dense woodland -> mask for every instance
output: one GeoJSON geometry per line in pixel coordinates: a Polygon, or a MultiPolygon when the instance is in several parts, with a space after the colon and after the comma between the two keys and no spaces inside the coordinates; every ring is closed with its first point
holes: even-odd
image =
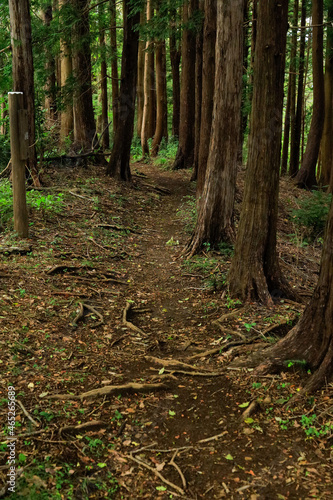
{"type": "MultiPolygon", "coordinates": [[[[112,189],[111,200],[131,198],[123,224],[113,224],[111,204],[105,204],[98,226],[134,234],[126,217],[141,217],[137,189],[147,189],[162,197],[179,192],[192,196],[192,224],[181,245],[172,237],[167,243],[178,267],[210,257],[216,269],[208,271],[214,277],[222,255],[224,279],[213,283],[219,308],[227,296],[227,321],[238,312],[237,305],[273,309],[287,303],[301,305],[299,321],[290,320],[286,334],[267,347],[230,360],[232,370],[251,370],[260,380],[282,372],[290,361],[305,365],[308,370],[291,402],[303,399],[326,386],[333,376],[333,132],[333,0],[67,0],[10,0],[0,4],[0,204],[4,242],[12,235],[12,218],[7,215],[14,165],[12,128],[9,122],[8,92],[23,92],[23,107],[27,110],[29,145],[25,164],[27,196],[54,190],[54,203],[64,208],[61,191],[91,201],[86,191],[76,191],[92,168],[96,190],[112,189]],[[297,210],[292,213],[310,227],[305,243],[317,260],[316,281],[305,292],[300,281],[287,271],[280,241],[281,226],[287,222],[283,212],[291,197],[297,210]],[[163,174],[151,173],[167,164],[167,184],[163,187],[163,174]],[[144,183],[150,175],[162,184],[144,183]]],[[[181,470],[174,463],[175,454],[169,463],[175,467],[177,480],[168,483],[164,476],[158,496],[189,493],[189,498],[204,498],[202,490],[190,488],[181,470]]],[[[73,326],[91,313],[101,327],[106,319],[96,308],[82,301],[73,326]]],[[[145,337],[144,333],[129,320],[134,301],[128,300],[122,314],[122,325],[145,337]]],[[[81,493],[76,496],[54,496],[49,498],[114,498],[119,484],[112,493],[81,493]]],[[[227,481],[222,488],[223,495],[208,498],[238,498],[227,481]]],[[[52,275],[77,265],[76,257],[69,265],[55,265],[46,272],[52,275]]],[[[123,385],[123,391],[149,391],[149,384],[123,385]]],[[[102,280],[126,284],[117,273],[111,277],[104,272],[102,280]]],[[[131,451],[128,459],[146,469],[150,467],[131,451]]],[[[123,392],[114,387],[105,393],[96,388],[92,397],[123,392]]],[[[178,361],[178,370],[194,374],[194,367],[178,361]]],[[[275,498],[268,490],[259,497],[254,486],[252,499],[275,498]]],[[[172,218],[179,209],[171,202],[164,210],[172,218]]],[[[151,254],[144,233],[140,233],[144,253],[151,254]]],[[[145,204],[141,214],[148,218],[156,211],[145,204]]],[[[90,237],[102,254],[109,246],[90,237]]],[[[162,357],[161,377],[172,362],[162,357]]],[[[54,394],[54,400],[72,399],[68,394],[54,394]]],[[[0,277],[4,293],[9,294],[5,276],[0,277]]],[[[178,303],[185,304],[175,283],[178,303]]],[[[81,390],[80,402],[92,395],[81,390]]],[[[33,226],[29,241],[38,240],[33,226]]],[[[257,324],[248,320],[247,333],[257,324]]],[[[63,233],[61,218],[56,238],[63,233]]],[[[160,380],[152,390],[165,388],[160,380]]],[[[118,439],[125,429],[119,423],[118,439]]],[[[123,498],[140,498],[127,492],[123,498]]],[[[141,498],[155,498],[151,492],[141,498]]],[[[199,377],[208,368],[199,368],[199,377]]],[[[250,411],[245,418],[252,420],[250,411]]]]}

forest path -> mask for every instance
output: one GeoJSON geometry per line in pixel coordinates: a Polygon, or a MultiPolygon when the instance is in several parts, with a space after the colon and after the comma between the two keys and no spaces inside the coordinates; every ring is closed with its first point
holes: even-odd
{"type": "MultiPolygon", "coordinates": [[[[301,376],[291,372],[259,378],[226,368],[235,356],[266,345],[256,332],[283,321],[292,322],[299,309],[297,304],[280,303],[269,309],[256,304],[239,304],[228,297],[223,281],[230,264],[230,248],[221,253],[209,252],[188,261],[178,256],[190,235],[189,228],[195,203],[195,187],[190,181],[190,172],[161,170],[152,164],[132,164],[134,176],[132,185],[117,183],[103,175],[100,167],[49,166],[44,179],[48,192],[64,190],[65,203],[59,212],[30,211],[30,250],[3,255],[1,287],[1,380],[3,387],[14,386],[24,407],[38,422],[44,434],[30,435],[35,429],[23,413],[19,417],[21,438],[17,442],[17,451],[29,459],[29,466],[18,483],[18,490],[31,492],[30,499],[55,498],[60,488],[65,498],[162,499],[174,498],[203,499],[284,499],[333,498],[333,488],[329,446],[324,437],[308,441],[300,422],[303,414],[311,416],[316,404],[322,412],[330,403],[329,385],[326,400],[288,410],[282,405],[296,392],[301,376]],[[116,386],[117,395],[78,396],[106,386],[116,386]],[[255,412],[244,423],[240,416],[255,399],[261,401],[255,412]],[[215,320],[231,312],[219,327],[215,320]],[[75,427],[93,421],[93,429],[75,427]],[[193,356],[211,349],[215,352],[201,357],[193,356]],[[126,312],[127,325],[122,320],[129,302],[132,308],[126,312]],[[254,338],[250,345],[235,345],[254,338]],[[80,310],[84,314],[72,325],[80,310]],[[165,385],[162,391],[151,383],[165,385]],[[96,311],[104,317],[102,325],[96,311]],[[180,244],[166,244],[172,239],[180,244]]],[[[4,234],[1,244],[11,244],[11,234],[4,234]]],[[[0,478],[5,480],[4,470],[0,468],[0,478]]]]}

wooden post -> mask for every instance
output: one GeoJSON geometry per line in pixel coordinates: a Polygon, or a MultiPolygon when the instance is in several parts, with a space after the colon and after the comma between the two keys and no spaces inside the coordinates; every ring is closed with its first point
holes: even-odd
{"type": "Polygon", "coordinates": [[[23,92],[10,92],[8,95],[9,108],[10,130],[10,141],[11,149],[12,171],[13,197],[14,229],[18,234],[20,238],[28,238],[28,215],[26,201],[25,178],[25,166],[28,155],[28,130],[27,111],[23,109],[23,92]]]}

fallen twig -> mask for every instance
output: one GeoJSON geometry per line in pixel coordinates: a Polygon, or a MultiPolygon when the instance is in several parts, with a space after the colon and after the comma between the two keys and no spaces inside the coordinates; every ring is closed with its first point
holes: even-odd
{"type": "Polygon", "coordinates": [[[241,417],[242,420],[244,420],[248,418],[253,414],[260,409],[260,405],[257,400],[253,400],[247,408],[246,408],[241,417]]]}
{"type": "Polygon", "coordinates": [[[259,339],[261,339],[261,334],[260,336],[256,336],[252,338],[245,342],[243,341],[239,341],[231,342],[229,343],[216,348],[205,351],[194,355],[188,359],[192,359],[204,357],[218,353],[225,351],[231,348],[232,347],[251,344],[255,341],[259,339]]]}
{"type": "Polygon", "coordinates": [[[177,374],[181,374],[191,376],[213,377],[221,376],[223,375],[223,373],[214,372],[208,371],[210,372],[187,371],[175,368],[176,369],[167,369],[167,368],[163,371],[172,375],[176,373],[177,374]]]}
{"type": "Polygon", "coordinates": [[[213,321],[213,323],[219,322],[220,323],[221,323],[236,315],[238,315],[245,310],[245,307],[241,308],[240,308],[233,311],[225,314],[219,317],[217,320],[213,321]]]}
{"type": "Polygon", "coordinates": [[[22,410],[24,414],[36,427],[40,427],[40,423],[37,422],[33,419],[20,400],[17,400],[17,404],[19,405],[22,410]]]}
{"type": "Polygon", "coordinates": [[[78,321],[79,321],[83,318],[84,314],[84,310],[83,303],[80,302],[79,304],[79,308],[80,308],[78,313],[73,322],[72,321],[72,326],[75,327],[77,326],[78,321]]]}
{"type": "Polygon", "coordinates": [[[161,383],[151,384],[129,383],[124,385],[114,386],[107,386],[86,392],[79,395],[63,394],[57,394],[49,396],[49,399],[68,400],[81,400],[103,396],[112,395],[117,395],[127,393],[144,392],[148,392],[167,389],[166,385],[161,383]]]}
{"type": "Polygon", "coordinates": [[[184,491],[187,487],[187,484],[184,476],[180,468],[175,462],[174,460],[178,453],[178,449],[173,455],[172,459],[170,460],[169,464],[175,467],[175,468],[179,474],[182,481],[184,491]]]}
{"type": "MultiPolygon", "coordinates": [[[[189,364],[176,360],[172,360],[162,359],[151,356],[145,356],[145,359],[154,363],[159,364],[160,364],[165,367],[170,366],[178,366],[186,368],[190,368],[191,370],[196,371],[198,367],[195,367],[189,364]]],[[[203,369],[207,371],[209,370],[203,369]]]]}
{"type": "Polygon", "coordinates": [[[140,335],[146,336],[146,334],[139,328],[132,323],[127,320],[127,315],[133,306],[134,305],[130,302],[126,302],[126,305],[123,311],[122,320],[123,324],[131,329],[136,332],[142,334],[140,335]]]}
{"type": "Polygon", "coordinates": [[[65,426],[59,429],[59,435],[63,434],[64,433],[72,433],[85,431],[89,431],[95,429],[107,428],[108,424],[102,421],[98,420],[96,421],[92,421],[81,424],[74,426],[65,426]]]}
{"type": "Polygon", "coordinates": [[[222,433],[206,438],[202,439],[198,441],[197,440],[197,444],[205,443],[208,442],[219,439],[221,437],[228,433],[228,431],[223,431],[222,433]]]}

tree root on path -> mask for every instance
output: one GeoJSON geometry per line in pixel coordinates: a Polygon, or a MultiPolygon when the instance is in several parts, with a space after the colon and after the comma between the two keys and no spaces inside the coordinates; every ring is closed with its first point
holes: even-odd
{"type": "Polygon", "coordinates": [[[160,383],[152,384],[142,384],[133,382],[133,383],[124,384],[124,385],[107,386],[86,392],[79,395],[63,394],[57,394],[49,396],[49,399],[66,400],[81,400],[92,398],[96,398],[101,396],[125,394],[139,392],[149,392],[159,390],[164,390],[168,388],[165,384],[160,383]]]}
{"type": "MultiPolygon", "coordinates": [[[[173,367],[171,366],[178,367],[187,368],[192,370],[196,372],[197,368],[189,364],[176,360],[170,360],[158,358],[151,356],[145,356],[144,358],[148,361],[158,364],[160,364],[165,367],[173,367]]],[[[210,371],[204,368],[203,370],[206,372],[210,372],[211,373],[210,371]]],[[[170,370],[168,371],[172,371],[174,370],[170,370]]]]}
{"type": "Polygon", "coordinates": [[[102,315],[93,307],[87,304],[79,302],[79,306],[80,308],[79,312],[72,323],[71,326],[75,328],[77,327],[77,323],[84,318],[84,309],[87,309],[100,318],[100,320],[96,325],[95,323],[94,328],[96,328],[104,324],[104,319],[102,315]]]}
{"type": "Polygon", "coordinates": [[[122,319],[122,323],[129,328],[138,333],[146,337],[146,336],[145,332],[138,327],[136,326],[131,322],[127,320],[127,316],[130,310],[132,310],[133,306],[134,305],[130,302],[126,302],[126,305],[123,311],[122,319]]]}
{"type": "Polygon", "coordinates": [[[92,421],[86,422],[82,424],[76,425],[65,426],[59,429],[59,435],[61,435],[64,433],[73,433],[85,431],[89,431],[95,429],[107,428],[108,424],[100,420],[95,420],[97,421],[92,421]]]}

